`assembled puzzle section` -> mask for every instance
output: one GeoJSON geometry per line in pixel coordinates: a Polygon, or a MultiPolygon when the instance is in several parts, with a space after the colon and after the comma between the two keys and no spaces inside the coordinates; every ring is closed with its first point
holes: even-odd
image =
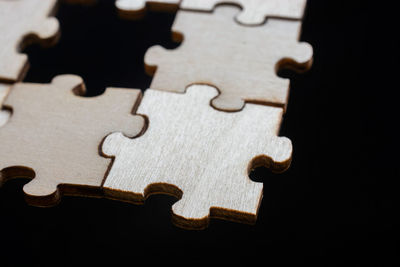
{"type": "Polygon", "coordinates": [[[130,18],[139,18],[143,16],[147,8],[157,11],[174,11],[179,8],[181,9],[202,12],[211,12],[217,5],[229,4],[239,6],[242,10],[236,19],[240,23],[246,25],[259,25],[264,23],[267,18],[279,18],[295,20],[301,20],[303,17],[306,4],[306,0],[181,0],[116,0],[116,6],[119,12],[123,17],[130,18]]]}
{"type": "Polygon", "coordinates": [[[107,156],[115,158],[104,184],[105,195],[112,198],[139,203],[143,203],[148,196],[160,193],[172,195],[180,199],[172,207],[174,224],[184,228],[201,229],[207,226],[210,217],[249,223],[255,222],[262,195],[263,184],[253,182],[247,177],[252,168],[259,166],[266,166],[274,172],[282,172],[288,168],[291,160],[292,148],[290,140],[284,137],[277,137],[283,112],[281,108],[250,104],[246,104],[242,111],[231,113],[218,111],[210,107],[210,100],[216,97],[218,93],[215,88],[203,85],[195,85],[188,88],[186,94],[178,94],[147,89],[137,113],[146,117],[149,123],[147,129],[142,136],[132,139],[126,137],[121,133],[113,133],[104,140],[102,151],[107,156]]]}
{"type": "MultiPolygon", "coordinates": [[[[212,217],[247,223],[255,223],[262,197],[263,185],[250,180],[248,175],[253,168],[264,166],[275,172],[283,172],[290,166],[293,146],[288,138],[278,136],[282,117],[287,105],[289,90],[289,80],[278,77],[277,72],[284,67],[300,72],[310,69],[312,61],[312,48],[308,43],[298,42],[306,0],[117,0],[116,5],[122,17],[139,18],[146,9],[169,11],[178,10],[172,31],[174,40],[183,42],[177,49],[167,50],[159,46],[150,47],[145,56],[146,71],[155,76],[142,101],[140,90],[108,88],[103,95],[91,98],[82,97],[85,90],[82,78],[72,75],[56,76],[50,84],[14,83],[22,79],[28,67],[27,56],[19,53],[22,47],[32,42],[39,42],[45,45],[53,44],[58,38],[58,21],[51,17],[56,6],[57,0],[0,0],[0,30],[4,33],[0,38],[0,103],[4,103],[0,115],[0,185],[7,180],[20,177],[33,179],[24,186],[27,202],[37,206],[51,206],[60,201],[62,195],[101,196],[142,204],[151,194],[170,194],[179,199],[172,207],[173,222],[178,226],[189,229],[204,229],[212,217]]],[[[91,4],[96,0],[63,0],[70,3],[91,4]]]]}
{"type": "Polygon", "coordinates": [[[221,94],[212,101],[212,106],[220,110],[229,111],[236,111],[243,108],[245,102],[285,107],[287,103],[289,88],[289,79],[277,77],[277,71],[282,68],[289,68],[301,72],[310,68],[312,61],[312,48],[308,43],[298,42],[301,25],[301,21],[295,21],[276,19],[271,19],[264,25],[256,27],[247,27],[237,24],[233,20],[239,9],[233,6],[219,6],[212,14],[188,11],[178,11],[172,30],[175,40],[185,39],[180,46],[173,50],[167,50],[159,46],[151,47],[145,55],[146,72],[154,75],[150,88],[160,90],[175,92],[184,92],[187,86],[194,84],[204,84],[215,86],[221,94]]]}
{"type": "Polygon", "coordinates": [[[45,46],[53,45],[58,40],[59,26],[58,21],[52,15],[55,11],[57,0],[0,0],[0,81],[7,82],[13,82],[21,80],[24,76],[28,67],[27,55],[19,53],[21,49],[28,44],[33,42],[37,42],[45,46]]]}
{"type": "Polygon", "coordinates": [[[280,18],[294,20],[301,20],[303,17],[306,4],[306,0],[182,0],[181,9],[200,11],[211,11],[219,5],[226,4],[231,4],[240,6],[242,10],[236,19],[239,23],[246,25],[259,25],[264,23],[267,18],[280,18]]]}
{"type": "Polygon", "coordinates": [[[12,178],[23,177],[34,179],[24,186],[24,191],[30,204],[40,206],[54,205],[59,201],[62,194],[90,196],[102,195],[101,186],[111,160],[99,156],[99,145],[105,136],[114,131],[121,131],[130,136],[134,136],[140,133],[144,126],[144,121],[142,117],[132,115],[141,96],[140,90],[108,88],[103,95],[90,98],[79,96],[84,94],[85,88],[81,78],[73,75],[64,75],[55,77],[50,84],[18,83],[12,87],[4,105],[13,111],[7,123],[0,128],[0,184],[12,178]]]}

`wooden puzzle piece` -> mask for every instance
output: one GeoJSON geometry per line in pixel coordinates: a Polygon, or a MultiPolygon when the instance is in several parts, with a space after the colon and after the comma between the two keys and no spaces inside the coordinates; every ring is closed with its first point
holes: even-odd
{"type": "Polygon", "coordinates": [[[291,68],[297,71],[303,71],[309,68],[312,62],[312,47],[307,43],[301,43],[297,42],[301,22],[272,19],[267,23],[259,27],[245,27],[232,22],[232,18],[237,12],[239,8],[228,6],[221,6],[216,9],[213,14],[184,11],[178,11],[172,30],[175,40],[184,39],[180,47],[173,50],[167,50],[159,46],[151,47],[145,54],[146,71],[154,76],[150,88],[160,90],[179,92],[184,92],[185,88],[192,84],[207,84],[217,87],[221,94],[212,101],[212,105],[219,110],[236,111],[244,108],[244,101],[285,107],[288,98],[289,86],[289,80],[278,77],[275,72],[282,68],[291,68]]]}
{"type": "Polygon", "coordinates": [[[59,26],[57,19],[53,17],[49,17],[53,14],[57,1],[55,0],[0,0],[0,81],[12,82],[21,80],[24,76],[27,70],[28,66],[27,56],[18,52],[25,46],[33,42],[38,42],[43,45],[52,45],[58,40],[59,26]]]}
{"type": "Polygon", "coordinates": [[[302,20],[307,0],[116,0],[116,6],[121,16],[134,19],[141,18],[144,14],[147,7],[153,10],[160,11],[174,11],[178,9],[180,4],[180,9],[211,12],[217,5],[226,4],[231,4],[240,6],[242,8],[242,12],[236,18],[239,23],[246,25],[256,25],[263,24],[266,18],[280,18],[296,20],[302,20]]]}
{"type": "Polygon", "coordinates": [[[236,18],[239,23],[247,25],[256,25],[263,24],[266,18],[280,18],[301,20],[303,16],[306,4],[306,0],[182,0],[181,7],[182,9],[202,11],[212,11],[217,5],[224,4],[233,4],[238,5],[242,8],[242,12],[236,18]]]}
{"type": "Polygon", "coordinates": [[[120,15],[125,18],[130,18],[134,19],[141,18],[145,14],[146,8],[149,8],[156,11],[174,11],[178,9],[181,0],[116,0],[116,6],[120,15]]]}
{"type": "MultiPolygon", "coordinates": [[[[4,100],[8,94],[8,93],[10,89],[10,85],[8,84],[0,83],[0,105],[2,105],[4,100]]],[[[8,120],[11,114],[9,110],[4,110],[0,109],[0,127],[4,125],[8,120]]]]}
{"type": "Polygon", "coordinates": [[[99,156],[99,145],[106,135],[114,131],[121,131],[132,136],[137,135],[142,130],[144,122],[142,116],[133,116],[132,112],[140,98],[142,93],[138,90],[110,88],[106,90],[104,94],[96,97],[80,97],[85,91],[84,84],[80,77],[72,75],[62,75],[54,78],[50,84],[19,83],[13,86],[4,104],[12,110],[11,118],[0,130],[0,183],[10,179],[20,177],[35,178],[24,186],[24,191],[30,204],[40,206],[47,206],[57,204],[62,194],[75,195],[95,196],[101,193],[101,185],[111,160],[99,156]]]}
{"type": "Polygon", "coordinates": [[[235,221],[251,223],[255,222],[262,195],[262,183],[253,182],[247,177],[253,167],[265,166],[276,172],[281,172],[287,169],[291,161],[292,146],[290,140],[284,137],[277,137],[283,112],[282,108],[251,104],[246,104],[242,111],[233,113],[218,111],[210,107],[210,100],[217,96],[217,89],[204,85],[192,85],[184,95],[147,89],[136,113],[147,117],[148,123],[146,133],[132,140],[119,133],[114,133],[105,138],[101,149],[106,156],[115,157],[113,164],[104,183],[104,194],[111,198],[139,203],[143,203],[148,196],[159,193],[170,194],[180,199],[172,207],[174,223],[180,227],[199,229],[206,227],[210,216],[235,221]]]}

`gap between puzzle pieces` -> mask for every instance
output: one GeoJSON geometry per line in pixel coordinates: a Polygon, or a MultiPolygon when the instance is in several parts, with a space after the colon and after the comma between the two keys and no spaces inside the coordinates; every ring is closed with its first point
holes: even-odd
{"type": "MultiPolygon", "coordinates": [[[[2,83],[0,83],[0,103],[1,105],[4,101],[9,92],[11,85],[2,83]]],[[[9,110],[5,109],[1,109],[0,112],[0,127],[6,124],[11,114],[11,113],[9,110]]]]}

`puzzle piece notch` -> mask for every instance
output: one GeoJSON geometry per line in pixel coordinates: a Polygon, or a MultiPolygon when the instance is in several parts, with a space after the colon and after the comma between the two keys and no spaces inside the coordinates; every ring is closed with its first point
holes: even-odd
{"type": "Polygon", "coordinates": [[[113,164],[104,183],[104,193],[110,198],[130,201],[136,203],[143,203],[149,195],[160,193],[173,195],[179,199],[172,207],[174,224],[184,228],[201,229],[207,227],[210,217],[249,223],[254,223],[262,196],[262,184],[253,182],[247,177],[252,167],[263,165],[276,172],[283,172],[290,164],[292,148],[289,138],[277,137],[283,112],[281,108],[250,104],[246,104],[242,111],[233,113],[221,112],[209,107],[210,100],[217,95],[216,88],[204,85],[192,85],[184,95],[147,89],[137,112],[147,117],[149,123],[146,132],[138,138],[130,139],[119,133],[114,133],[106,137],[102,146],[103,155],[114,158],[113,164]]]}
{"type": "Polygon", "coordinates": [[[116,6],[118,10],[120,16],[127,19],[139,19],[143,17],[146,12],[147,8],[154,11],[173,12],[177,10],[179,6],[180,0],[116,0],[116,6]]]}
{"type": "Polygon", "coordinates": [[[187,11],[178,11],[172,30],[175,36],[184,36],[182,44],[174,50],[167,50],[159,46],[153,46],[145,53],[145,65],[147,73],[154,76],[150,88],[160,90],[175,92],[184,92],[187,86],[194,84],[206,84],[217,87],[221,94],[212,101],[212,106],[217,109],[225,111],[237,111],[243,108],[245,102],[264,104],[286,108],[289,92],[289,80],[277,76],[277,71],[283,68],[289,68],[295,71],[302,72],[310,68],[312,61],[312,48],[308,43],[298,42],[301,25],[300,21],[288,21],[277,19],[272,19],[266,24],[259,27],[243,27],[230,21],[238,11],[238,7],[226,6],[220,6],[212,14],[187,11]]]}
{"type": "Polygon", "coordinates": [[[44,46],[48,46],[52,45],[58,40],[59,34],[59,25],[57,19],[50,16],[54,13],[57,1],[55,0],[20,0],[16,1],[0,0],[0,32],[2,33],[0,37],[0,81],[9,82],[13,82],[21,80],[25,75],[28,68],[28,63],[27,56],[18,52],[29,44],[35,42],[39,43],[44,46]]]}
{"type": "Polygon", "coordinates": [[[180,7],[185,10],[202,11],[210,12],[219,5],[226,4],[233,4],[242,7],[242,12],[235,18],[240,24],[253,26],[264,24],[266,18],[279,18],[295,20],[302,20],[307,0],[182,0],[180,7]]]}
{"type": "Polygon", "coordinates": [[[4,126],[0,128],[0,178],[3,182],[13,178],[22,177],[33,179],[23,187],[29,204],[40,206],[50,206],[56,204],[63,194],[71,195],[97,196],[102,194],[101,185],[108,168],[110,161],[99,155],[99,146],[105,136],[114,131],[121,131],[131,136],[135,136],[143,130],[145,122],[141,116],[133,116],[132,114],[142,96],[140,90],[113,88],[108,88],[103,95],[91,98],[78,96],[84,94],[85,88],[81,78],[73,75],[62,75],[54,78],[50,84],[19,83],[13,86],[4,104],[12,110],[12,116],[4,126]]]}

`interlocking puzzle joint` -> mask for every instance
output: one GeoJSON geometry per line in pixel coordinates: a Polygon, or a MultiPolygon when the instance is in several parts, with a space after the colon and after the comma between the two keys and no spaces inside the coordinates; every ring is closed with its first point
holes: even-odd
{"type": "Polygon", "coordinates": [[[301,25],[300,21],[287,21],[279,19],[272,19],[264,25],[257,27],[245,27],[232,23],[232,19],[239,9],[231,6],[220,6],[211,14],[186,11],[178,11],[172,30],[176,40],[184,36],[182,44],[177,49],[167,50],[160,46],[153,46],[145,53],[145,64],[146,72],[154,75],[150,88],[153,89],[174,92],[183,92],[189,86],[193,84],[205,84],[217,87],[220,93],[211,103],[214,108],[225,111],[236,111],[241,110],[246,102],[277,106],[286,108],[289,94],[289,79],[282,78],[277,76],[277,71],[283,68],[289,68],[299,72],[303,72],[311,67],[313,48],[307,43],[297,41],[301,25]]]}
{"type": "Polygon", "coordinates": [[[242,9],[238,16],[235,18],[238,23],[250,26],[257,26],[263,24],[267,18],[278,18],[294,20],[301,20],[303,17],[307,0],[182,0],[180,7],[182,9],[197,11],[205,11],[209,12],[214,10],[218,6],[227,4],[236,5],[242,9]]]}
{"type": "Polygon", "coordinates": [[[136,108],[141,96],[140,90],[117,88],[107,88],[104,94],[94,97],[86,97],[78,96],[84,94],[85,88],[81,78],[73,75],[61,75],[54,78],[50,84],[18,83],[13,86],[5,101],[4,105],[12,109],[12,115],[5,125],[0,128],[0,162],[1,178],[3,182],[10,179],[21,177],[33,179],[23,187],[28,203],[38,206],[51,206],[57,204],[63,194],[69,195],[102,196],[101,184],[111,161],[99,155],[99,145],[105,136],[116,130],[122,131],[130,136],[135,136],[141,133],[145,123],[142,117],[132,115],[136,108]]]}

